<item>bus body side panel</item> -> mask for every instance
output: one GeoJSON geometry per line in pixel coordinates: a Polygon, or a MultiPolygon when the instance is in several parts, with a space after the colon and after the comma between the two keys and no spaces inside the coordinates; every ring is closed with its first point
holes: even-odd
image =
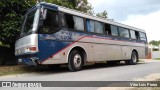
{"type": "Polygon", "coordinates": [[[139,58],[143,58],[145,57],[144,53],[141,53],[146,49],[142,48],[144,47],[144,43],[138,43],[135,41],[129,41],[129,39],[119,39],[114,37],[108,36],[100,36],[94,35],[94,36],[90,34],[85,34],[80,32],[76,32],[65,30],[60,30],[60,31],[54,34],[48,35],[39,35],[39,48],[40,52],[39,56],[40,56],[42,60],[42,64],[52,64],[67,63],[68,61],[68,57],[70,52],[73,48],[78,46],[79,47],[83,48],[86,52],[87,56],[87,60],[88,62],[95,61],[102,61],[121,60],[127,60],[131,58],[132,51],[135,49],[138,53],[139,54],[139,58]]]}
{"type": "Polygon", "coordinates": [[[83,39],[88,36],[87,35],[83,33],[79,33],[63,30],[58,31],[57,33],[49,35],[39,35],[39,52],[40,50],[39,57],[41,58],[41,62],[43,62],[40,64],[52,64],[67,63],[68,61],[68,57],[71,50],[73,48],[78,46],[82,48],[86,51],[88,57],[87,60],[92,60],[90,61],[94,60],[93,47],[92,43],[87,43],[90,41],[94,41],[91,38],[85,39],[86,43],[83,42],[83,39]]]}

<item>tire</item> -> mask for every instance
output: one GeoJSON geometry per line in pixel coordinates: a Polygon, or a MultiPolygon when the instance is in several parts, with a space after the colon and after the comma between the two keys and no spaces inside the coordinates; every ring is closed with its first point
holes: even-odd
{"type": "Polygon", "coordinates": [[[77,71],[81,70],[84,63],[84,59],[82,55],[79,51],[75,50],[72,50],[70,53],[68,61],[68,68],[69,70],[75,72],[73,71],[77,71]]]}
{"type": "Polygon", "coordinates": [[[138,54],[134,51],[133,50],[131,57],[131,59],[124,62],[127,64],[130,65],[136,65],[138,61],[138,54]]]}

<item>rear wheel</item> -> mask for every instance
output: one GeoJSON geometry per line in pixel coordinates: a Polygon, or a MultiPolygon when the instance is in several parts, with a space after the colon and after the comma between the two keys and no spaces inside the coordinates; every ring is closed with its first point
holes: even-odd
{"type": "Polygon", "coordinates": [[[78,51],[77,50],[73,50],[73,52],[72,50],[69,56],[68,65],[69,70],[72,71],[77,71],[81,70],[83,65],[84,61],[82,54],[78,51]]]}
{"type": "Polygon", "coordinates": [[[134,51],[133,50],[131,57],[131,59],[124,62],[127,64],[132,65],[133,65],[137,64],[138,60],[138,56],[136,52],[134,51]]]}

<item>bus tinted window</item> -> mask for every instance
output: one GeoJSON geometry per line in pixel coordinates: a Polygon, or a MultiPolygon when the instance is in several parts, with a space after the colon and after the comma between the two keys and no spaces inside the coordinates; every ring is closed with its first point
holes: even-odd
{"type": "Polygon", "coordinates": [[[84,31],[84,22],[83,18],[77,17],[78,16],[73,16],[69,14],[65,14],[66,22],[69,28],[77,30],[84,31]]]}
{"type": "Polygon", "coordinates": [[[87,22],[87,31],[90,32],[94,32],[94,21],[87,19],[86,24],[87,22]]]}
{"type": "Polygon", "coordinates": [[[111,35],[111,29],[109,24],[105,24],[105,32],[107,35],[111,35]]]}
{"type": "Polygon", "coordinates": [[[142,40],[146,41],[146,34],[141,32],[139,32],[140,38],[140,40],[142,40]]]}
{"type": "Polygon", "coordinates": [[[135,31],[131,30],[130,29],[130,34],[132,39],[137,39],[136,36],[136,35],[135,31]]]}
{"type": "Polygon", "coordinates": [[[119,27],[119,32],[121,37],[124,37],[129,38],[130,37],[129,34],[129,30],[124,28],[119,27]]]}
{"type": "Polygon", "coordinates": [[[73,16],[74,22],[74,29],[84,31],[84,23],[83,18],[77,17],[78,16],[73,16]]]}
{"type": "Polygon", "coordinates": [[[87,19],[86,24],[87,22],[87,31],[89,32],[102,33],[103,33],[103,24],[100,22],[95,21],[87,19]]]}
{"type": "Polygon", "coordinates": [[[74,25],[73,16],[69,14],[65,14],[65,17],[68,28],[74,29],[74,25]]]}
{"type": "Polygon", "coordinates": [[[97,33],[101,33],[102,35],[103,31],[103,24],[99,22],[95,21],[95,32],[97,33]]]}
{"type": "Polygon", "coordinates": [[[118,36],[118,27],[117,26],[111,25],[111,34],[114,36],[118,36]]]}
{"type": "Polygon", "coordinates": [[[54,11],[50,10],[47,11],[47,16],[43,23],[43,32],[41,33],[46,33],[53,32],[54,29],[59,27],[59,23],[58,20],[59,22],[58,17],[58,13],[54,11]]]}

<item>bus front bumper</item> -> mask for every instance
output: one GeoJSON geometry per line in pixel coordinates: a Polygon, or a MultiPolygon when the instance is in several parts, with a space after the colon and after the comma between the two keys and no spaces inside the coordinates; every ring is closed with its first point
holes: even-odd
{"type": "Polygon", "coordinates": [[[18,64],[22,64],[33,65],[39,65],[40,63],[40,61],[36,54],[32,55],[23,55],[17,56],[18,62],[18,64]]]}

